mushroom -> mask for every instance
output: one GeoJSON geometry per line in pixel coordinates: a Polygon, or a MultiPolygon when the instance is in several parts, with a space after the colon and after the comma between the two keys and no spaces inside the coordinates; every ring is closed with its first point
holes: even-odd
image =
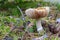
{"type": "Polygon", "coordinates": [[[36,22],[37,30],[39,33],[42,32],[43,28],[41,24],[41,18],[46,17],[49,13],[50,11],[50,7],[40,7],[36,8],[30,8],[25,11],[26,15],[30,18],[32,19],[36,19],[36,22]]]}

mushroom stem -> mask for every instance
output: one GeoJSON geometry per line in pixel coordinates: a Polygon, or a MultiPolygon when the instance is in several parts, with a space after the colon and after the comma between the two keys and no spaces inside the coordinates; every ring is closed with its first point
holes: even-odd
{"type": "Polygon", "coordinates": [[[37,30],[39,33],[43,31],[43,28],[41,24],[41,20],[38,19],[36,22],[37,30]]]}

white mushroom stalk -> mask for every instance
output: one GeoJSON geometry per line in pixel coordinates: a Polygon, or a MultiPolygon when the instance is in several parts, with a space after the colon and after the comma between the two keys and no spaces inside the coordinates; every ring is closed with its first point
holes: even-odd
{"type": "Polygon", "coordinates": [[[39,7],[37,8],[30,8],[25,11],[26,14],[29,18],[36,19],[36,21],[37,31],[40,33],[43,29],[43,27],[42,27],[40,18],[46,17],[49,13],[50,9],[50,7],[39,7]]]}
{"type": "Polygon", "coordinates": [[[41,24],[41,20],[37,20],[36,22],[37,30],[39,33],[40,34],[43,30],[43,28],[41,24]]]}

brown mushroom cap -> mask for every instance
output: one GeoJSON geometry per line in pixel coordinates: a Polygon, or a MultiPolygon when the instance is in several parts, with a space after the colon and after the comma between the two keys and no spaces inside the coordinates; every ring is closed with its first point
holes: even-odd
{"type": "Polygon", "coordinates": [[[48,15],[49,9],[48,7],[43,7],[39,8],[35,8],[37,9],[30,8],[25,11],[26,15],[31,18],[34,19],[38,19],[44,17],[46,17],[48,15]]]}

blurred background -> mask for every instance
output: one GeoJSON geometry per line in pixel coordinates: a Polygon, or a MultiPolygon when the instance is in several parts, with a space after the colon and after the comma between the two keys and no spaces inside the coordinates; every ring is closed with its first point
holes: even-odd
{"type": "MultiPolygon", "coordinates": [[[[43,26],[46,26],[46,25],[51,24],[54,25],[52,26],[55,29],[55,28],[57,25],[60,25],[60,24],[57,23],[60,23],[60,20],[59,20],[60,19],[60,0],[0,0],[0,40],[9,40],[10,39],[10,40],[21,40],[21,38],[24,33],[26,29],[26,26],[31,26],[27,24],[31,23],[31,25],[34,25],[33,26],[29,28],[29,32],[32,33],[32,36],[36,36],[36,37],[39,37],[38,32],[37,32],[37,28],[36,28],[36,20],[33,19],[30,19],[26,16],[25,11],[26,9],[28,9],[28,8],[38,8],[38,7],[44,7],[44,6],[52,7],[53,11],[52,12],[50,12],[50,14],[47,17],[42,18],[43,21],[46,21],[46,25],[45,25],[42,23],[43,26]],[[21,9],[21,11],[20,10],[21,9]],[[21,12],[23,12],[21,13],[21,12]],[[22,14],[22,13],[24,13],[22,14]],[[54,26],[54,27],[53,26],[54,26]]],[[[52,33],[53,33],[53,35],[48,38],[46,38],[45,40],[60,40],[60,37],[57,37],[60,36],[60,34],[58,33],[57,34],[54,34],[56,31],[54,30],[52,33]],[[58,36],[56,36],[58,34],[58,36]]],[[[43,35],[46,30],[46,29],[48,30],[48,28],[45,28],[45,31],[43,33],[42,32],[40,36],[43,35]]],[[[28,34],[26,33],[28,36],[26,36],[26,37],[30,37],[31,38],[28,34]]],[[[32,40],[32,39],[27,39],[25,38],[26,40],[32,40]]],[[[49,34],[51,30],[53,30],[52,28],[48,33],[49,34]]],[[[60,26],[59,27],[60,28],[60,26]]],[[[25,37],[25,36],[23,38],[25,37]]],[[[23,39],[24,40],[24,39],[23,39]]]]}

